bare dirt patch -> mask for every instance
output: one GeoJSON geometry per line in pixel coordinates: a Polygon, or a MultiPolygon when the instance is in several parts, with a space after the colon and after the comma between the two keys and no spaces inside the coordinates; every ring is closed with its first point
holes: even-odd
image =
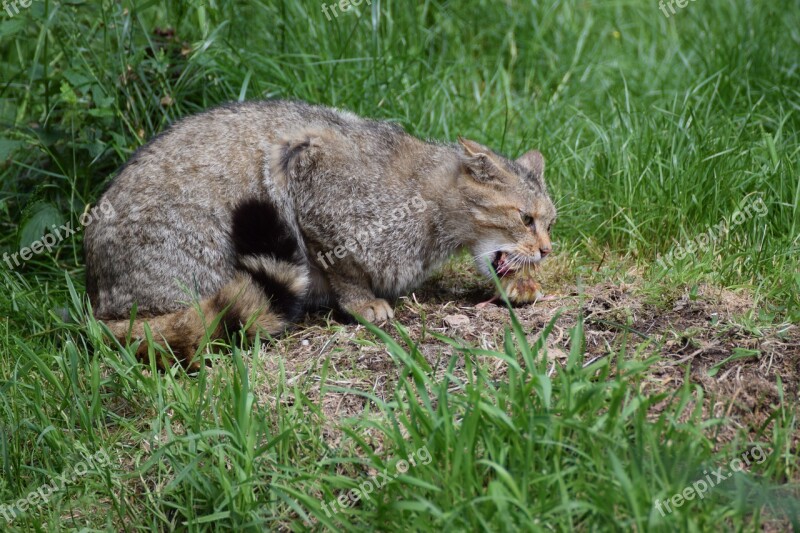
{"type": "MultiPolygon", "coordinates": [[[[583,315],[586,344],[585,363],[614,355],[624,348],[628,357],[660,356],[643,390],[654,393],[677,389],[683,384],[688,366],[690,379],[705,390],[703,411],[710,417],[726,416],[732,424],[715,434],[720,443],[732,439],[741,428],[755,436],[769,431],[768,415],[781,401],[781,386],[784,404],[796,410],[800,369],[800,329],[795,325],[749,326],[747,317],[757,311],[753,298],[743,290],[737,292],[704,285],[693,290],[673,291],[667,302],[644,290],[642,278],[634,269],[579,287],[565,275],[565,264],[544,270],[542,283],[548,293],[560,296],[557,300],[516,307],[515,313],[532,343],[548,323],[559,315],[545,346],[555,372],[565,361],[570,349],[570,331],[583,315]]],[[[329,422],[363,414],[369,401],[363,393],[330,390],[336,388],[363,392],[385,400],[393,395],[399,372],[387,349],[360,325],[342,325],[314,315],[293,332],[266,348],[259,360],[267,366],[265,376],[277,376],[281,361],[292,384],[297,380],[312,380],[308,393],[317,399],[323,389],[322,408],[329,422]],[[320,377],[325,359],[330,358],[324,385],[320,377]]],[[[509,311],[499,304],[476,309],[476,304],[492,296],[492,285],[459,261],[446,266],[440,275],[396,304],[396,319],[407,331],[439,378],[456,350],[426,333],[437,332],[484,349],[502,351],[503,334],[510,321],[509,311]]],[[[503,360],[488,357],[483,361],[498,380],[506,373],[503,360]]],[[[276,380],[267,379],[258,390],[264,401],[273,400],[276,380]]],[[[401,340],[392,326],[383,325],[394,339],[401,340]]],[[[339,437],[331,425],[325,428],[334,441],[339,437]]]]}

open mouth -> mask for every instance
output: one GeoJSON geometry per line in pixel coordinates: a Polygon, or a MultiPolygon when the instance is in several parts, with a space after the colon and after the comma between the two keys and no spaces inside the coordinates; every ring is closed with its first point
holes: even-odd
{"type": "Polygon", "coordinates": [[[492,268],[499,277],[503,277],[515,274],[517,272],[524,269],[537,269],[537,265],[534,263],[529,263],[525,261],[513,260],[507,252],[497,251],[491,264],[492,268]]]}
{"type": "Polygon", "coordinates": [[[495,255],[493,260],[491,264],[494,271],[499,277],[503,277],[509,274],[512,274],[516,269],[510,264],[509,260],[509,256],[506,252],[498,251],[495,255]]]}

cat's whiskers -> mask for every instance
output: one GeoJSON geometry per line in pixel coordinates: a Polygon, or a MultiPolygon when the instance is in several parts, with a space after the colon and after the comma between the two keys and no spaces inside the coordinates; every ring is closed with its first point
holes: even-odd
{"type": "Polygon", "coordinates": [[[473,258],[476,262],[480,262],[481,258],[488,256],[492,256],[492,257],[498,253],[502,253],[504,249],[508,249],[514,247],[513,243],[505,243],[500,245],[496,248],[484,253],[473,256],[473,258]]]}

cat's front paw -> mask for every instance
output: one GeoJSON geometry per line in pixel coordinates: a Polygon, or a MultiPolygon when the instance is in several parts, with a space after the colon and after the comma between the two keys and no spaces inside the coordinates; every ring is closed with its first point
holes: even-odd
{"type": "Polygon", "coordinates": [[[394,318],[394,313],[392,308],[386,300],[380,298],[376,298],[355,304],[346,310],[352,314],[358,315],[368,322],[375,323],[381,323],[394,318]]]}

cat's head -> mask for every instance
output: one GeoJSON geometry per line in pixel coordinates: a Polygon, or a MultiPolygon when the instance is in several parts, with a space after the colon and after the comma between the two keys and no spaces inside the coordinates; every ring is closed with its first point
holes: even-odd
{"type": "Polygon", "coordinates": [[[543,177],[545,164],[541,153],[535,150],[530,151],[515,160],[511,160],[474,141],[459,139],[462,150],[462,171],[458,181],[459,196],[466,216],[465,233],[461,240],[471,251],[481,272],[490,276],[489,264],[501,276],[512,272],[527,264],[536,264],[543,260],[551,251],[550,231],[556,218],[556,209],[548,193],[543,177]]]}

